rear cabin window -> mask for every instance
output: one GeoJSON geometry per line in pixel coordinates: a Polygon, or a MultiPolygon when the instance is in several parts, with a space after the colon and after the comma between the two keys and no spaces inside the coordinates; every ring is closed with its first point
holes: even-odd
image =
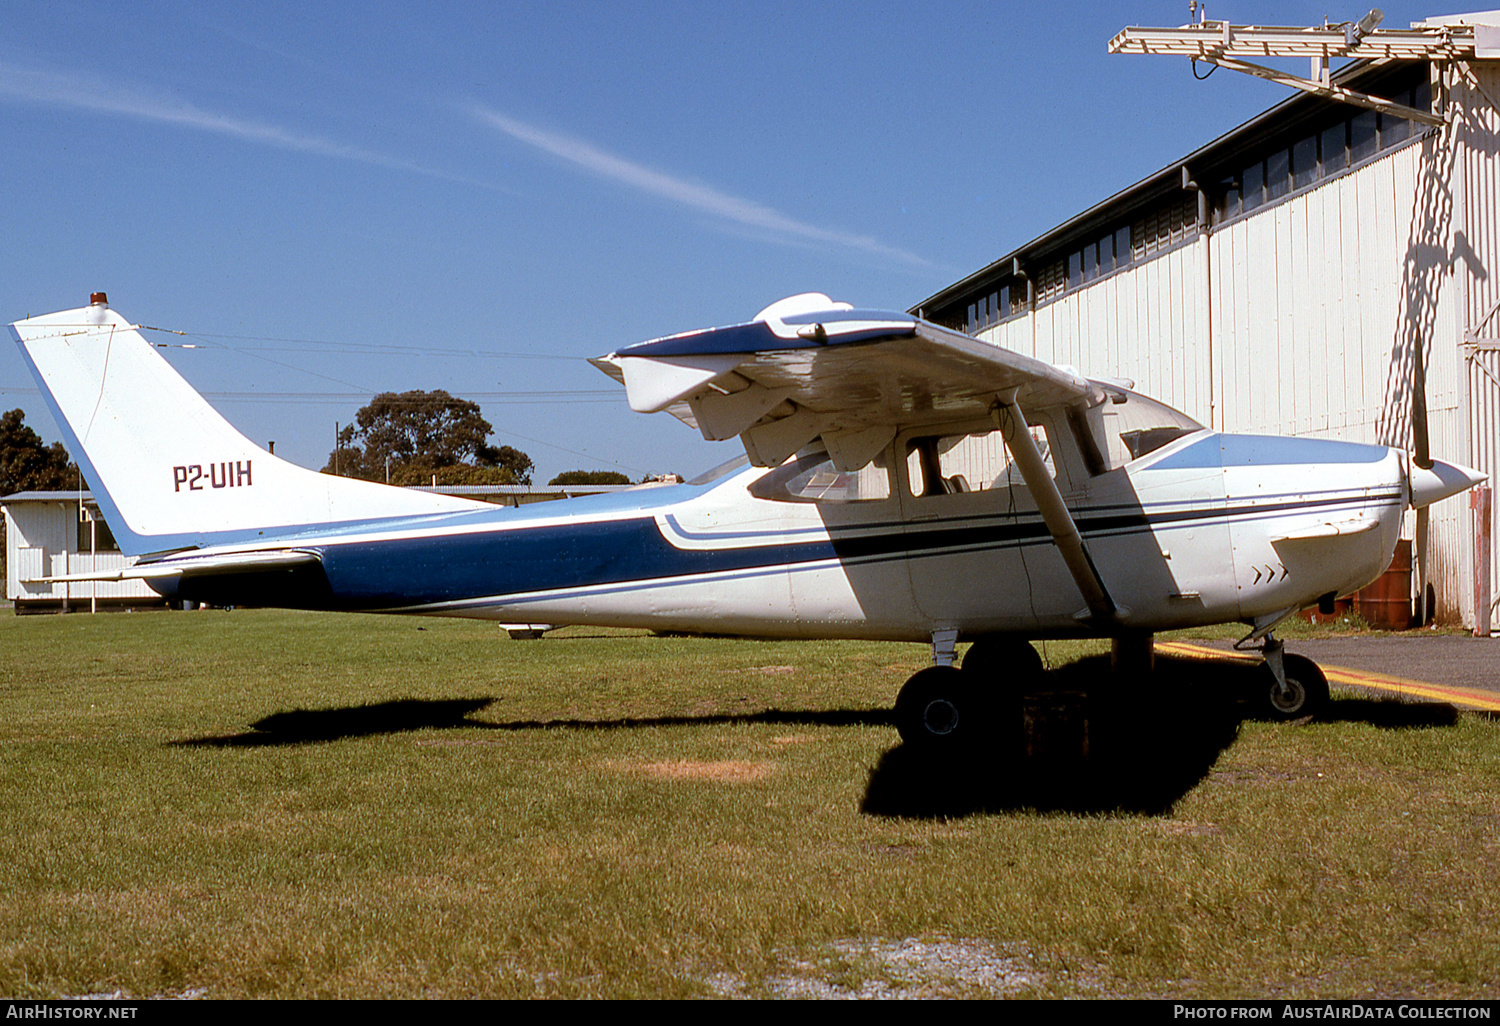
{"type": "Polygon", "coordinates": [[[748,465],[750,460],[745,453],[740,453],[734,457],[715,466],[690,480],[686,483],[693,486],[700,486],[712,483],[748,465]]]}
{"type": "Polygon", "coordinates": [[[750,488],[750,493],[760,498],[781,501],[840,503],[875,501],[889,498],[891,494],[889,470],[885,467],[883,455],[857,471],[840,471],[826,452],[820,450],[799,455],[754,483],[750,488]]]}

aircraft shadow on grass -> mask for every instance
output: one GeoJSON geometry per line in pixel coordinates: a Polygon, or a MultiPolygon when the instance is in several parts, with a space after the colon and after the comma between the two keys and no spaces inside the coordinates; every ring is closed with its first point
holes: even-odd
{"type": "MultiPolygon", "coordinates": [[[[1257,699],[1268,683],[1263,665],[1158,657],[1154,680],[1148,685],[1110,682],[1107,657],[1083,660],[1048,673],[1043,703],[1031,702],[1031,711],[1051,714],[1039,727],[1015,712],[1011,736],[966,753],[938,756],[901,744],[887,751],[872,772],[861,809],[868,814],[904,818],[940,818],[1028,810],[1078,813],[1123,812],[1162,816],[1207,777],[1223,752],[1236,740],[1242,723],[1264,704],[1257,699]]],[[[1387,729],[1448,727],[1457,722],[1458,711],[1449,704],[1358,698],[1331,703],[1319,722],[1360,722],[1387,729]]]]}
{"type": "Polygon", "coordinates": [[[273,713],[251,724],[249,731],[240,734],[187,739],[170,742],[173,746],[230,748],[241,747],[269,747],[313,743],[426,729],[481,728],[491,725],[468,717],[493,703],[494,698],[432,700],[405,699],[355,706],[313,710],[303,709],[273,713]]]}
{"type": "Polygon", "coordinates": [[[178,740],[170,744],[191,747],[268,747],[314,743],[426,729],[470,729],[512,731],[574,729],[625,729],[670,726],[696,726],[730,724],[773,724],[841,727],[854,726],[889,726],[892,721],[889,710],[767,710],[755,713],[597,719],[565,719],[494,722],[469,718],[495,701],[493,697],[466,699],[430,700],[405,699],[365,705],[327,709],[278,712],[253,723],[250,730],[241,734],[178,740]]]}
{"type": "MultiPolygon", "coordinates": [[[[1326,723],[1337,722],[1364,723],[1381,729],[1403,729],[1449,727],[1454,726],[1459,720],[1459,709],[1450,703],[1430,701],[1411,701],[1394,698],[1347,698],[1332,704],[1318,720],[1326,723]]],[[[1471,713],[1492,718],[1492,713],[1471,713]]]]}
{"type": "MultiPolygon", "coordinates": [[[[861,810],[870,815],[910,818],[949,817],[1029,809],[1084,813],[1115,811],[1163,815],[1206,777],[1251,713],[1266,670],[1259,665],[1158,657],[1155,678],[1148,686],[1110,681],[1107,656],[1083,660],[1047,673],[1046,689],[1030,702],[1031,725],[1018,709],[992,740],[960,753],[931,752],[900,743],[885,751],[870,775],[861,810]]],[[[436,700],[404,699],[358,706],[278,712],[258,720],[244,734],[176,740],[173,746],[243,748],[300,745],[427,729],[468,729],[513,731],[586,729],[596,730],[760,724],[841,727],[890,727],[894,716],[886,709],[768,710],[753,713],[587,719],[488,721],[472,718],[497,699],[484,697],[436,700]]],[[[1386,729],[1415,729],[1453,726],[1459,714],[1451,704],[1347,697],[1327,708],[1323,722],[1360,722],[1386,729]]]]}

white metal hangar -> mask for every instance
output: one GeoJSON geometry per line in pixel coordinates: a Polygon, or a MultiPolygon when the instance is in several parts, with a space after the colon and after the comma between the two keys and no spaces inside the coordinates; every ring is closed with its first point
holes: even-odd
{"type": "MultiPolygon", "coordinates": [[[[1300,81],[1298,94],[923,301],[912,312],[1015,350],[1095,375],[1124,377],[1217,430],[1325,437],[1412,447],[1413,391],[1426,393],[1432,453],[1500,478],[1500,61],[1500,13],[1434,20],[1400,32],[1375,32],[1331,53],[1354,61],[1331,75],[1300,81]],[[1420,120],[1393,113],[1398,105],[1433,115],[1420,120]]],[[[1487,629],[1499,566],[1479,537],[1468,494],[1432,506],[1429,527],[1410,513],[1403,534],[1429,553],[1420,571],[1434,590],[1439,617],[1487,629]]],[[[1206,35],[1231,40],[1231,26],[1208,22],[1206,35]]],[[[1137,50],[1182,53],[1213,61],[1211,49],[1137,50]]]]}

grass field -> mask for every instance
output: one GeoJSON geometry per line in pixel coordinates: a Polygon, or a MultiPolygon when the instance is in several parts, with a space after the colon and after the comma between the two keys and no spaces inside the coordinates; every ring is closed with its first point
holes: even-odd
{"type": "MultiPolygon", "coordinates": [[[[887,713],[899,684],[928,658],[921,646],[678,638],[574,629],[539,641],[509,642],[497,628],[469,622],[243,611],[0,618],[0,802],[0,997],[92,994],[308,997],[636,997],[862,995],[1492,997],[1500,984],[1500,734],[1492,721],[1439,708],[1341,698],[1329,723],[1283,726],[1240,720],[1211,675],[1189,689],[1122,695],[1128,730],[1098,734],[1109,776],[1039,790],[1039,768],[1002,764],[922,765],[899,747],[887,713]],[[1129,769],[1152,754],[1173,764],[1143,785],[1129,769]]],[[[1096,651],[1051,643],[1054,665],[1096,651]]]]}

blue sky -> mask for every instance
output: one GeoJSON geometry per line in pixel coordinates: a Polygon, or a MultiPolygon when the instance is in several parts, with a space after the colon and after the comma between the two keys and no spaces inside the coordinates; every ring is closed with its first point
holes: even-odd
{"type": "MultiPolygon", "coordinates": [[[[192,334],[150,338],[201,347],[162,351],[246,435],[305,465],[323,466],[335,432],[375,391],[440,388],[481,401],[496,438],[533,456],[538,482],[571,468],[694,473],[738,452],[737,443],[708,443],[667,415],[639,416],[585,358],[666,333],[742,320],[784,295],[818,290],[861,307],[903,309],[1285,98],[1284,88],[1224,71],[1198,83],[1178,58],[1107,55],[1106,42],[1123,26],[1185,23],[1186,2],[1068,3],[566,3],[284,4],[0,2],[0,133],[7,155],[0,193],[0,322],[81,305],[98,289],[130,320],[192,334]]],[[[1365,10],[1289,2],[1212,4],[1208,16],[1241,23],[1301,24],[1358,18],[1365,10]]],[[[20,408],[48,441],[59,437],[14,347],[0,345],[0,409],[20,408]]],[[[1385,3],[1387,28],[1449,10],[1385,3]]]]}

